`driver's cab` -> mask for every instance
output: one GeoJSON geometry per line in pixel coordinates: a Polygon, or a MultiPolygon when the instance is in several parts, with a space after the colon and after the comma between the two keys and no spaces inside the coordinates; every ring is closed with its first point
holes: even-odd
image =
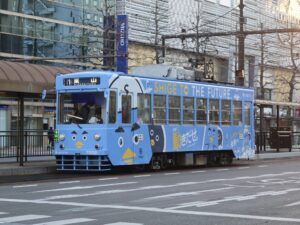
{"type": "Polygon", "coordinates": [[[108,102],[105,90],[101,91],[93,92],[68,92],[58,93],[58,104],[57,133],[58,139],[55,145],[55,155],[94,155],[105,154],[106,136],[105,128],[108,120],[108,114],[107,112],[108,102]]]}
{"type": "Polygon", "coordinates": [[[107,120],[106,115],[106,100],[104,90],[99,92],[71,93],[63,93],[59,94],[59,99],[58,120],[58,124],[105,124],[107,120]]]}

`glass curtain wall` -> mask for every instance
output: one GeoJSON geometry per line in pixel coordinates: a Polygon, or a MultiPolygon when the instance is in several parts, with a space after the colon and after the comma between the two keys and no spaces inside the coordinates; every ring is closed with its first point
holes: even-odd
{"type": "Polygon", "coordinates": [[[64,58],[76,58],[72,61],[78,61],[77,66],[86,67],[101,66],[103,63],[103,59],[104,41],[107,46],[114,48],[109,41],[114,43],[113,37],[109,35],[110,40],[103,40],[104,32],[114,33],[112,25],[111,29],[105,29],[105,22],[109,16],[115,15],[115,0],[0,0],[0,7],[1,11],[0,16],[0,52],[5,53],[38,57],[61,58],[61,60],[56,60],[56,64],[68,64],[64,58]]]}

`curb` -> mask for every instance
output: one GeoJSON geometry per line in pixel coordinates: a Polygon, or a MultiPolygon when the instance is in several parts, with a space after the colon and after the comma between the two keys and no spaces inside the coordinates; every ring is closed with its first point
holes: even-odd
{"type": "Polygon", "coordinates": [[[56,167],[54,166],[50,166],[46,167],[37,167],[39,168],[34,167],[24,168],[25,167],[13,168],[1,169],[0,172],[0,176],[9,176],[26,175],[30,175],[43,174],[47,174],[56,172],[56,167]]]}
{"type": "Polygon", "coordinates": [[[275,153],[269,153],[265,154],[265,153],[256,154],[254,160],[268,160],[284,158],[295,158],[300,157],[300,152],[277,152],[275,153]]]}

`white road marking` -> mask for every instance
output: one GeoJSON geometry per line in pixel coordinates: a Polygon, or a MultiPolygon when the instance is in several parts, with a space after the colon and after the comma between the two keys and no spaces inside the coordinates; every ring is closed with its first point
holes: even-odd
{"type": "Polygon", "coordinates": [[[93,204],[73,202],[46,201],[34,200],[11,199],[0,198],[0,202],[6,202],[25,203],[42,204],[55,205],[74,206],[81,207],[100,208],[128,210],[139,211],[143,211],[159,213],[179,214],[189,215],[214,217],[231,218],[258,220],[276,221],[285,222],[295,222],[300,223],[300,218],[277,217],[265,216],[251,215],[239,214],[225,213],[193,211],[179,210],[163,209],[159,208],[143,207],[134,206],[118,205],[109,205],[93,204]]]}
{"type": "Polygon", "coordinates": [[[32,220],[39,219],[48,218],[51,216],[41,215],[23,215],[21,216],[16,216],[0,218],[0,223],[7,223],[18,222],[32,220]]]}
{"type": "Polygon", "coordinates": [[[0,215],[7,214],[7,212],[0,212],[0,215]]]}
{"type": "Polygon", "coordinates": [[[111,178],[105,178],[97,179],[100,181],[113,180],[120,179],[117,177],[113,177],[111,178]]]}
{"type": "Polygon", "coordinates": [[[297,206],[300,205],[300,201],[299,201],[285,205],[285,207],[297,206]]]}
{"type": "Polygon", "coordinates": [[[35,187],[39,185],[35,184],[32,184],[30,185],[17,185],[12,187],[15,188],[22,188],[31,187],[35,187]]]}
{"type": "Polygon", "coordinates": [[[146,177],[150,177],[152,175],[149,174],[145,174],[147,175],[137,175],[133,177],[135,178],[139,178],[146,177]]]}
{"type": "Polygon", "coordinates": [[[228,202],[233,201],[243,201],[256,199],[257,197],[274,196],[284,195],[289,193],[291,192],[300,191],[300,188],[291,188],[293,189],[289,189],[278,191],[266,191],[257,193],[252,195],[238,196],[229,196],[222,199],[211,201],[206,201],[208,202],[203,201],[199,202],[193,202],[183,203],[177,206],[168,208],[169,209],[179,209],[189,207],[204,207],[208,206],[217,205],[220,203],[228,202]]]}
{"type": "Polygon", "coordinates": [[[59,182],[59,184],[69,184],[76,183],[80,183],[80,181],[78,180],[74,181],[69,181],[59,182]]]}
{"type": "Polygon", "coordinates": [[[165,173],[163,174],[168,176],[169,175],[177,175],[181,173],[177,172],[174,172],[172,173],[165,173]]]}
{"type": "MultiPolygon", "coordinates": [[[[181,186],[194,185],[210,183],[217,182],[226,182],[230,181],[230,182],[234,181],[254,179],[269,177],[282,176],[294,174],[300,174],[300,172],[283,172],[285,173],[273,174],[268,174],[255,176],[249,177],[251,176],[237,177],[225,179],[219,179],[205,180],[197,182],[192,182],[178,183],[167,185],[158,185],[148,186],[138,187],[131,189],[123,189],[109,190],[99,191],[82,194],[74,194],[62,195],[50,196],[39,200],[53,200],[64,199],[73,198],[84,197],[100,195],[109,194],[113,194],[129,192],[140,191],[156,189],[171,188],[181,186]]],[[[78,188],[77,186],[75,190],[79,189],[78,188]]],[[[82,189],[84,188],[79,188],[82,189]]]]}
{"type": "Polygon", "coordinates": [[[216,171],[221,171],[219,172],[224,171],[228,171],[230,169],[216,169],[216,171]]]}
{"type": "Polygon", "coordinates": [[[258,166],[258,167],[262,168],[269,167],[268,165],[262,165],[258,166]]]}
{"type": "Polygon", "coordinates": [[[48,192],[65,191],[75,190],[90,189],[100,187],[106,187],[122,185],[134,184],[138,182],[124,182],[122,183],[118,183],[102,184],[98,185],[82,186],[77,186],[65,188],[49,189],[45,190],[41,190],[32,192],[33,193],[43,193],[48,192]]]}
{"type": "Polygon", "coordinates": [[[210,189],[204,190],[192,192],[182,192],[170,194],[157,196],[145,198],[141,200],[152,200],[166,198],[178,197],[192,195],[197,195],[202,193],[213,192],[222,191],[232,189],[235,187],[224,187],[226,188],[210,189]]]}
{"type": "Polygon", "coordinates": [[[239,167],[236,169],[247,169],[251,167],[249,167],[239,167]]]}
{"type": "Polygon", "coordinates": [[[56,221],[46,222],[34,224],[31,225],[61,225],[74,224],[93,221],[96,219],[82,218],[75,218],[73,219],[60,220],[56,221]]]}
{"type": "Polygon", "coordinates": [[[133,223],[121,222],[117,222],[115,223],[103,224],[106,225],[142,225],[144,224],[137,223],[133,223]]]}
{"type": "Polygon", "coordinates": [[[205,170],[200,170],[196,171],[192,171],[191,173],[203,173],[208,171],[205,170]]]}
{"type": "Polygon", "coordinates": [[[261,188],[264,188],[266,186],[262,185],[242,185],[228,184],[223,184],[226,186],[234,187],[249,188],[259,188],[257,187],[261,188]]]}

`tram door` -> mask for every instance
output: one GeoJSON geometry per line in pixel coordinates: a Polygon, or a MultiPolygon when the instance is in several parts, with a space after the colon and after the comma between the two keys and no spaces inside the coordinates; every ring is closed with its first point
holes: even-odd
{"type": "Polygon", "coordinates": [[[133,103],[134,97],[133,93],[128,92],[130,93],[126,93],[122,94],[121,99],[121,106],[122,112],[121,119],[122,125],[124,129],[124,152],[122,158],[123,162],[129,165],[134,164],[134,159],[136,155],[134,148],[133,138],[133,134],[134,132],[132,130],[135,119],[135,115],[134,114],[136,110],[133,110],[133,103]]]}

